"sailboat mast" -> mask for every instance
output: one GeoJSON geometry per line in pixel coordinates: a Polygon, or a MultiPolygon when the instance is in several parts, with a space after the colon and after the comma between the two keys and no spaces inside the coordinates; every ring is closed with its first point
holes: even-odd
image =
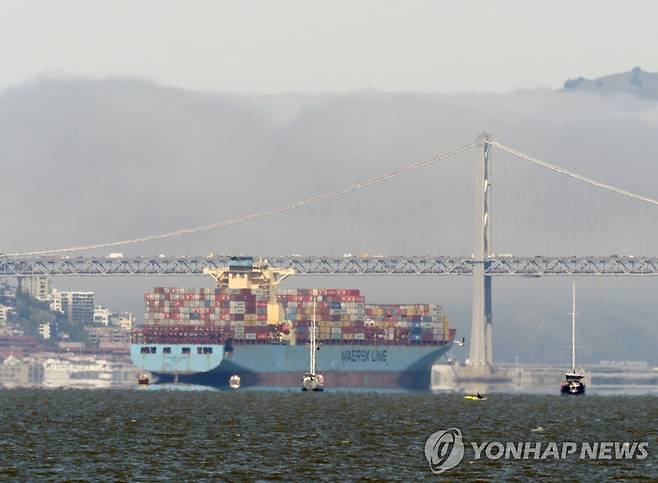
{"type": "Polygon", "coordinates": [[[314,290],[313,297],[312,320],[311,327],[310,362],[310,373],[315,375],[315,363],[316,349],[315,345],[316,339],[316,295],[314,290]]]}
{"type": "Polygon", "coordinates": [[[575,373],[576,347],[575,323],[576,311],[576,295],[575,280],[572,283],[572,369],[575,373]]]}

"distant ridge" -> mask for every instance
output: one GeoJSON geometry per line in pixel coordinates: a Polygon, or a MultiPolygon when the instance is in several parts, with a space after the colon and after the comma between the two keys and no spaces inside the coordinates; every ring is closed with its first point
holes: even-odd
{"type": "Polygon", "coordinates": [[[635,67],[631,71],[609,75],[590,80],[582,77],[567,80],[564,84],[563,91],[590,91],[610,95],[622,93],[630,94],[647,99],[658,100],[658,73],[651,73],[643,71],[640,67],[635,67]]]}

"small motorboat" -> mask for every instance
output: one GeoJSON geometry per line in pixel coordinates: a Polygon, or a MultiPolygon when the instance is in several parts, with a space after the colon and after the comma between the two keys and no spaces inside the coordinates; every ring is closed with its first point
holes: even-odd
{"type": "Polygon", "coordinates": [[[137,381],[139,386],[146,386],[150,384],[150,381],[149,374],[145,373],[143,373],[138,376],[138,381],[137,381]]]}
{"type": "Polygon", "coordinates": [[[486,396],[483,396],[479,393],[478,393],[474,395],[468,395],[464,396],[465,401],[466,400],[481,401],[488,399],[487,398],[486,396]]]}
{"type": "Polygon", "coordinates": [[[235,374],[236,375],[232,375],[229,379],[229,387],[232,389],[236,389],[240,388],[240,386],[241,380],[239,375],[235,374]]]}

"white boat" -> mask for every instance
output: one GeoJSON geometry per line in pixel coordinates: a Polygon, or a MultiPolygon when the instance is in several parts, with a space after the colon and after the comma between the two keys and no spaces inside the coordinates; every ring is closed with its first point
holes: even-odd
{"type": "Polygon", "coordinates": [[[99,388],[106,388],[112,386],[112,371],[109,363],[104,360],[98,360],[92,357],[72,357],[64,359],[48,358],[43,363],[44,372],[43,379],[44,387],[99,388]]]}
{"type": "Polygon", "coordinates": [[[238,389],[240,386],[241,380],[238,374],[232,375],[229,379],[229,387],[232,389],[238,389]]]}
{"type": "Polygon", "coordinates": [[[310,356],[309,371],[304,375],[302,383],[302,391],[323,391],[324,387],[324,379],[322,375],[317,373],[317,364],[316,353],[317,349],[316,340],[316,295],[314,291],[313,298],[313,308],[311,326],[310,344],[309,351],[310,356]]]}
{"type": "Polygon", "coordinates": [[[324,391],[324,379],[321,374],[313,373],[305,373],[303,380],[303,386],[302,391],[324,391]]]}
{"type": "Polygon", "coordinates": [[[585,384],[581,381],[584,377],[582,370],[576,370],[576,351],[575,328],[575,318],[576,314],[575,301],[575,282],[573,282],[572,289],[572,365],[571,370],[565,374],[565,379],[561,384],[561,393],[569,395],[581,395],[585,393],[585,384]]]}

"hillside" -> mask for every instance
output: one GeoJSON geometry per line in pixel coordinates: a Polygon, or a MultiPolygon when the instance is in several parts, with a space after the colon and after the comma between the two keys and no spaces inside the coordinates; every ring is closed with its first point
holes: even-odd
{"type": "Polygon", "coordinates": [[[19,290],[14,300],[9,300],[0,296],[0,303],[7,305],[15,306],[16,314],[11,321],[27,335],[39,338],[44,346],[48,346],[55,347],[60,338],[58,337],[63,333],[68,334],[69,340],[75,342],[83,342],[87,340],[87,336],[82,326],[70,322],[62,313],[51,311],[48,304],[38,300],[30,295],[19,290]],[[48,340],[42,340],[39,335],[39,326],[46,323],[51,324],[52,338],[48,340]]]}
{"type": "Polygon", "coordinates": [[[642,71],[640,67],[635,67],[631,71],[609,75],[590,80],[582,77],[567,80],[564,84],[564,91],[589,91],[609,95],[622,93],[635,95],[639,97],[647,99],[658,100],[658,73],[651,73],[642,71]]]}

